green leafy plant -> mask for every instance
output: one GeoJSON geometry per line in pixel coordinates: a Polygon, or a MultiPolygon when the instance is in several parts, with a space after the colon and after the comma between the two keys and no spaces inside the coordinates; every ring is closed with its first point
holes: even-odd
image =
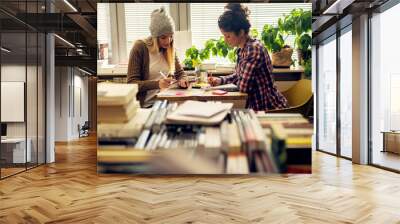
{"type": "Polygon", "coordinates": [[[306,11],[302,9],[293,9],[290,14],[286,15],[282,18],[278,18],[278,26],[281,32],[292,35],[296,35],[296,39],[295,43],[298,44],[299,40],[300,37],[305,33],[311,33],[312,16],[312,12],[310,10],[306,11]]]}
{"type": "Polygon", "coordinates": [[[278,27],[273,27],[272,25],[266,24],[265,26],[264,24],[263,30],[261,36],[261,38],[265,46],[269,51],[274,53],[277,52],[281,51],[281,49],[285,47],[285,41],[278,27]]]}
{"type": "Polygon", "coordinates": [[[312,13],[310,10],[306,11],[302,9],[293,9],[290,14],[286,15],[278,20],[278,25],[281,32],[291,35],[295,35],[295,44],[294,48],[296,48],[300,51],[299,53],[299,62],[302,66],[311,56],[311,52],[310,50],[312,43],[311,31],[312,17],[312,13]]]}
{"type": "Polygon", "coordinates": [[[219,56],[224,58],[229,57],[227,58],[231,61],[229,62],[235,63],[237,59],[236,54],[236,48],[233,48],[229,46],[225,43],[224,39],[222,36],[216,41],[215,46],[215,50],[213,47],[213,55],[216,56],[218,55],[219,56]],[[216,53],[218,54],[215,54],[216,53]]]}
{"type": "MultiPolygon", "coordinates": [[[[186,50],[185,54],[186,58],[185,59],[183,62],[186,67],[192,69],[199,65],[200,65],[201,62],[199,50],[194,46],[192,46],[192,47],[186,50]]],[[[202,54],[204,54],[203,52],[202,54]]]]}
{"type": "Polygon", "coordinates": [[[303,50],[301,51],[306,51],[310,48],[312,43],[312,39],[310,35],[307,33],[305,33],[301,35],[297,40],[297,45],[298,49],[303,50]]]}
{"type": "Polygon", "coordinates": [[[312,61],[310,57],[309,59],[305,60],[303,64],[304,69],[304,73],[305,77],[309,79],[311,78],[312,68],[312,64],[311,60],[312,61]]]}
{"type": "Polygon", "coordinates": [[[250,30],[250,36],[253,38],[258,38],[259,34],[256,28],[254,28],[250,30]]]}
{"type": "Polygon", "coordinates": [[[209,59],[211,55],[225,58],[228,57],[228,58],[232,63],[236,62],[236,58],[235,48],[229,47],[225,42],[223,37],[218,38],[220,39],[210,39],[205,42],[205,44],[204,48],[199,50],[194,46],[186,50],[185,54],[186,58],[183,62],[186,67],[190,69],[192,69],[199,65],[205,60],[209,59]]]}

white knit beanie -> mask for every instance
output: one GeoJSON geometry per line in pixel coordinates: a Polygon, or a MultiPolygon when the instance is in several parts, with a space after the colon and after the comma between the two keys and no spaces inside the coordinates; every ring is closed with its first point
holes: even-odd
{"type": "Polygon", "coordinates": [[[166,11],[164,7],[159,8],[161,9],[157,9],[152,12],[151,17],[151,21],[149,29],[152,37],[158,37],[164,34],[170,33],[174,33],[175,28],[174,27],[174,23],[172,19],[169,15],[166,14],[166,11]]]}

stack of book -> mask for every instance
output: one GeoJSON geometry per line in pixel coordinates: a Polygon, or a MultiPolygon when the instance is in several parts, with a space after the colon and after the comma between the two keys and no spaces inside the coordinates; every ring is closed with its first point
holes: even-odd
{"type": "MultiPolygon", "coordinates": [[[[311,173],[311,145],[312,125],[299,114],[278,114],[256,113],[252,110],[238,110],[232,109],[232,105],[214,102],[187,101],[179,106],[175,103],[169,103],[165,101],[156,101],[151,109],[137,109],[135,115],[130,117],[129,112],[120,108],[119,117],[115,118],[118,122],[105,116],[106,122],[99,122],[99,146],[98,157],[100,172],[113,172],[167,174],[215,174],[220,173],[235,174],[296,173],[311,173]]],[[[115,97],[115,94],[104,94],[99,97],[100,102],[99,113],[104,111],[109,113],[109,107],[114,106],[129,108],[130,101],[123,97],[116,101],[125,102],[118,104],[108,98],[115,97]]],[[[130,95],[132,91],[126,91],[125,94],[130,95]]]]}
{"type": "Polygon", "coordinates": [[[98,122],[103,123],[126,123],[136,114],[137,108],[140,108],[139,103],[136,99],[136,95],[138,91],[138,87],[137,84],[125,84],[107,83],[103,82],[98,84],[98,90],[97,88],[98,96],[98,122]]]}
{"type": "Polygon", "coordinates": [[[138,172],[145,170],[144,166],[150,155],[148,153],[139,151],[134,149],[138,136],[140,135],[145,122],[150,113],[150,110],[141,108],[139,103],[136,99],[136,95],[138,91],[138,86],[134,84],[99,83],[98,86],[98,149],[98,167],[100,172],[107,172],[107,170],[113,170],[113,172],[133,172],[132,168],[138,172]]]}
{"type": "Polygon", "coordinates": [[[313,126],[300,114],[290,114],[284,113],[280,114],[276,113],[271,114],[265,113],[258,113],[257,116],[267,138],[271,139],[271,145],[278,160],[278,166],[284,173],[311,173],[312,153],[312,144],[313,126]]]}

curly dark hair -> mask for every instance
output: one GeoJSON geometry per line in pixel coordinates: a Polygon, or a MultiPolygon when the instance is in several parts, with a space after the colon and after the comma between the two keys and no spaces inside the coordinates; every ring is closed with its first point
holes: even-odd
{"type": "Polygon", "coordinates": [[[229,3],[225,6],[225,10],[224,13],[220,16],[218,20],[218,24],[219,28],[226,32],[234,32],[237,36],[240,32],[240,30],[244,30],[244,31],[247,35],[249,31],[251,26],[249,19],[250,10],[246,7],[242,5],[239,3],[229,3]]]}

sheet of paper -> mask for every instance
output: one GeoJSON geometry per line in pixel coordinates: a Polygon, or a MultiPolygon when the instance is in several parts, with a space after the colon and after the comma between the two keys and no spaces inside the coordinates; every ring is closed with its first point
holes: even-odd
{"type": "Polygon", "coordinates": [[[162,97],[167,96],[187,96],[188,94],[189,93],[185,90],[177,89],[167,89],[163,90],[156,95],[162,97]]]}
{"type": "Polygon", "coordinates": [[[188,100],[180,105],[174,113],[174,114],[187,116],[202,117],[211,117],[223,111],[229,110],[233,105],[232,103],[220,103],[208,102],[194,101],[188,100]]]}

